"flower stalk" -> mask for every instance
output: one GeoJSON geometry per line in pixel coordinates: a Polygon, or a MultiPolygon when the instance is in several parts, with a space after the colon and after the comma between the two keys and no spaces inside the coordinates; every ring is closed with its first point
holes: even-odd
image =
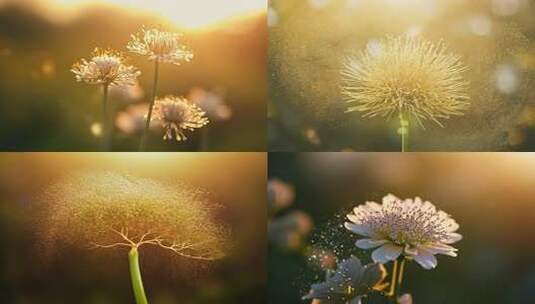
{"type": "Polygon", "coordinates": [[[109,83],[104,83],[103,86],[103,91],[102,124],[103,131],[102,148],[103,151],[107,151],[110,150],[111,140],[111,127],[109,114],[108,107],[109,83]]]}
{"type": "Polygon", "coordinates": [[[392,303],[398,303],[398,298],[401,291],[405,267],[406,259],[407,258],[401,257],[394,261],[392,268],[391,280],[390,285],[390,290],[384,295],[391,298],[392,303]]]}
{"type": "Polygon", "coordinates": [[[146,142],[151,121],[152,115],[153,110],[156,98],[158,85],[159,67],[159,60],[157,59],[156,58],[155,63],[154,76],[152,94],[148,112],[143,133],[140,144],[139,149],[140,152],[144,151],[146,146],[146,142]]]}
{"type": "Polygon", "coordinates": [[[140,268],[139,263],[139,253],[137,247],[132,247],[128,254],[129,260],[129,266],[132,286],[135,298],[136,304],[148,304],[143,285],[140,268]]]}
{"type": "Polygon", "coordinates": [[[408,152],[409,129],[409,122],[408,118],[403,111],[399,113],[400,127],[398,133],[400,134],[401,138],[401,152],[408,152]]]}

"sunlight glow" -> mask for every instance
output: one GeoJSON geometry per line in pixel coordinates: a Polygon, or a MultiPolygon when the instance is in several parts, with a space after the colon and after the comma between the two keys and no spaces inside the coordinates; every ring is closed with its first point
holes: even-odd
{"type": "Polygon", "coordinates": [[[136,12],[140,11],[155,14],[169,20],[177,26],[187,29],[195,29],[200,27],[207,26],[241,15],[267,10],[267,0],[231,0],[227,1],[217,0],[176,0],[172,1],[168,0],[49,0],[56,8],[77,11],[85,6],[98,4],[109,5],[122,8],[136,12]]]}

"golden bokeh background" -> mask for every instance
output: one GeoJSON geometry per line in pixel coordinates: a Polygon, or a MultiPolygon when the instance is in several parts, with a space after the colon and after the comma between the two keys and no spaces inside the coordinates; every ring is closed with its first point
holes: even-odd
{"type": "MultiPolygon", "coordinates": [[[[0,109],[2,116],[0,123],[0,148],[10,151],[98,151],[101,133],[99,122],[101,110],[101,93],[98,87],[76,82],[70,70],[73,64],[83,58],[88,58],[95,47],[116,49],[127,53],[126,45],[131,35],[143,28],[158,28],[183,34],[183,43],[193,50],[195,56],[192,62],[177,67],[169,64],[162,65],[160,72],[159,96],[178,95],[197,100],[210,96],[218,104],[223,104],[223,108],[202,107],[208,112],[222,113],[222,118],[211,118],[212,122],[204,132],[190,132],[188,142],[177,143],[162,141],[163,131],[157,128],[151,132],[148,150],[154,151],[263,151],[266,146],[267,44],[266,1],[207,1],[37,1],[0,1],[0,109]]],[[[128,53],[130,63],[142,70],[139,88],[114,95],[110,101],[116,118],[112,147],[113,151],[136,151],[139,144],[141,130],[132,127],[140,113],[134,107],[148,103],[152,85],[153,64],[147,58],[128,53]]]]}

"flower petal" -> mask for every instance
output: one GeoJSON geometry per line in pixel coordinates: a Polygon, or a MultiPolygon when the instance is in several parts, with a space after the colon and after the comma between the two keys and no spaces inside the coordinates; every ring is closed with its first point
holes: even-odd
{"type": "Polygon", "coordinates": [[[416,247],[413,247],[408,244],[406,244],[404,250],[404,252],[406,255],[413,256],[418,254],[418,251],[416,247]]]}
{"type": "Polygon", "coordinates": [[[382,202],[385,205],[387,205],[401,200],[399,198],[392,194],[388,194],[387,196],[383,197],[382,202]]]}
{"type": "Polygon", "coordinates": [[[368,236],[369,234],[369,227],[364,225],[357,224],[346,222],[344,224],[345,228],[353,232],[354,233],[364,236],[368,236]]]}
{"type": "Polygon", "coordinates": [[[446,239],[442,242],[446,244],[451,244],[455,243],[459,241],[463,238],[461,234],[457,233],[449,233],[446,239]]]}
{"type": "Polygon", "coordinates": [[[348,214],[347,217],[350,221],[356,224],[361,224],[359,218],[354,214],[348,214]]]}
{"type": "Polygon", "coordinates": [[[429,270],[435,268],[437,265],[437,261],[436,257],[432,254],[424,250],[420,249],[418,255],[414,256],[414,260],[419,264],[425,269],[429,270]]]}
{"type": "Polygon", "coordinates": [[[455,257],[457,256],[457,249],[451,246],[444,244],[425,244],[427,245],[422,245],[418,246],[418,248],[427,252],[434,255],[435,254],[441,254],[450,256],[455,257]]]}
{"type": "Polygon", "coordinates": [[[356,241],[356,246],[359,248],[363,249],[367,249],[376,248],[377,247],[385,244],[389,242],[385,240],[367,239],[360,239],[356,241]]]}
{"type": "Polygon", "coordinates": [[[393,261],[397,259],[401,253],[403,249],[402,247],[389,243],[386,244],[377,249],[372,252],[372,258],[374,262],[383,264],[388,262],[389,261],[393,261]]]}

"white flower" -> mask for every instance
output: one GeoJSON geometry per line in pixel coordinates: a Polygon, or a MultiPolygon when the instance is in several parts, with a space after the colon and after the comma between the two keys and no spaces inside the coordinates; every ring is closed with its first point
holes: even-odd
{"type": "Polygon", "coordinates": [[[157,60],[161,62],[171,63],[179,66],[182,61],[189,62],[193,57],[193,53],[180,42],[181,35],[176,33],[167,32],[156,29],[142,29],[141,33],[131,36],[131,39],[126,48],[131,52],[147,56],[151,60],[157,60]]]}
{"type": "Polygon", "coordinates": [[[136,83],[138,76],[142,73],[133,66],[125,64],[125,58],[122,53],[111,50],[102,50],[97,48],[94,51],[90,60],[82,59],[79,62],[75,63],[71,70],[75,75],[76,80],[79,82],[85,82],[89,84],[101,84],[121,86],[132,85],[136,83]]]}
{"type": "Polygon", "coordinates": [[[362,249],[378,248],[373,251],[372,258],[376,263],[385,263],[396,260],[401,254],[409,259],[413,259],[425,269],[431,269],[437,266],[436,254],[442,254],[457,257],[457,249],[449,245],[461,240],[462,236],[456,232],[460,225],[446,213],[437,209],[431,202],[423,201],[419,198],[402,200],[390,194],[383,198],[382,205],[375,202],[367,202],[363,205],[355,207],[352,214],[346,216],[352,222],[346,222],[345,227],[354,233],[366,237],[357,241],[356,246],[362,249]]]}
{"type": "Polygon", "coordinates": [[[186,140],[187,138],[184,133],[184,130],[194,131],[208,124],[209,120],[205,117],[205,113],[198,107],[183,97],[171,96],[167,96],[167,97],[156,99],[154,109],[154,115],[152,119],[159,121],[162,125],[166,132],[164,136],[164,140],[169,140],[174,138],[178,141],[186,140]]]}

